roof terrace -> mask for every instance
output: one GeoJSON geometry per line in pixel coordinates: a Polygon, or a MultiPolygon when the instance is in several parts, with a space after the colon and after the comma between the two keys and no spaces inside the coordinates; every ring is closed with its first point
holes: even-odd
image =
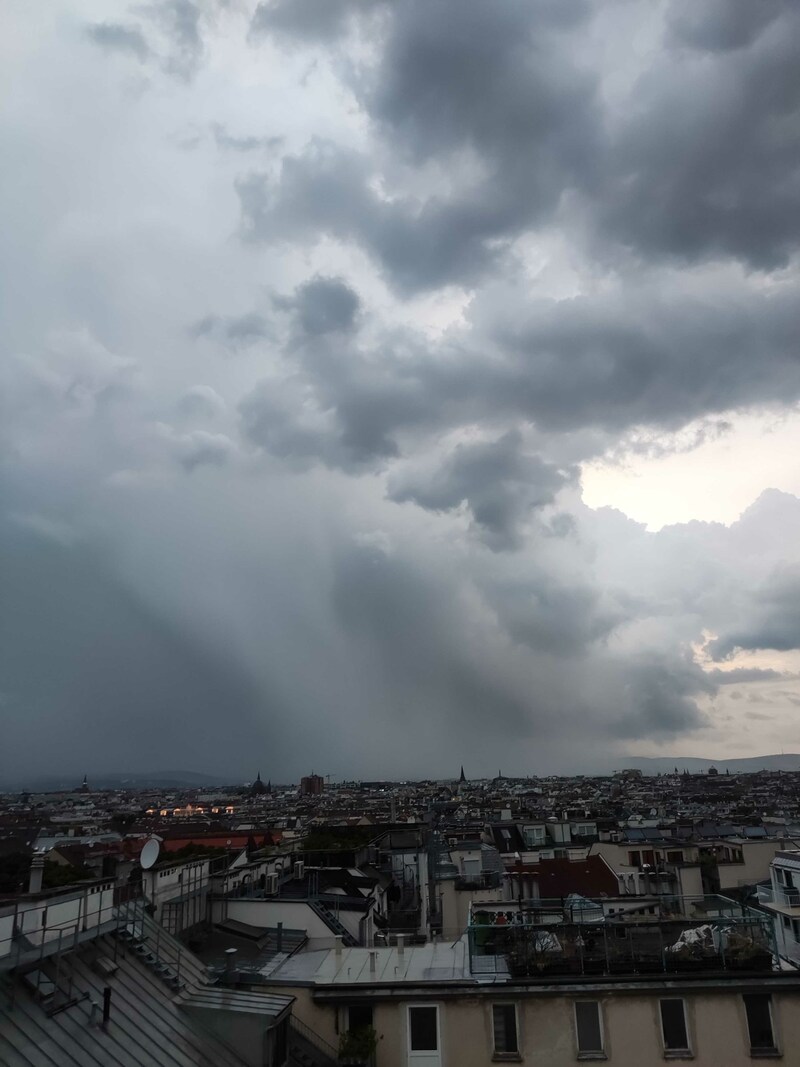
{"type": "Polygon", "coordinates": [[[558,975],[632,975],[704,972],[768,972],[774,969],[773,929],[769,916],[721,896],[663,897],[652,908],[608,916],[601,903],[578,897],[555,900],[530,900],[508,912],[506,904],[475,906],[468,930],[470,968],[474,974],[506,974],[513,978],[535,978],[558,975]]]}

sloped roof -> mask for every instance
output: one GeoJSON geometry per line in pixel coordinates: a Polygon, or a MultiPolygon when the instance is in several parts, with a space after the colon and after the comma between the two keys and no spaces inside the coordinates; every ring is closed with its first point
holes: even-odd
{"type": "MultiPolygon", "coordinates": [[[[50,1016],[24,984],[17,979],[13,1010],[9,1006],[9,983],[14,980],[10,975],[3,981],[0,999],[0,1063],[13,1067],[43,1067],[52,1064],[67,1067],[239,1067],[246,1062],[203,1028],[182,1008],[180,999],[131,952],[117,952],[117,971],[108,979],[96,974],[91,966],[95,946],[87,944],[61,960],[62,981],[66,967],[72,968],[74,993],[89,996],[50,1016]],[[102,1004],[105,985],[112,989],[111,1012],[107,1029],[90,1024],[91,1000],[102,1004]]],[[[115,942],[108,936],[97,942],[101,954],[113,960],[115,942]]],[[[55,975],[54,962],[46,965],[55,975]]]]}

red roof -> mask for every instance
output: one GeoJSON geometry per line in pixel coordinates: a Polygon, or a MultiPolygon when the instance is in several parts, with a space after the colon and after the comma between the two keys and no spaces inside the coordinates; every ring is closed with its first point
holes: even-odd
{"type": "Polygon", "coordinates": [[[591,898],[602,895],[615,896],[619,895],[619,886],[616,876],[601,856],[591,856],[581,860],[557,859],[545,859],[536,864],[517,863],[509,869],[512,874],[533,875],[538,881],[540,898],[562,898],[575,893],[591,898]]]}

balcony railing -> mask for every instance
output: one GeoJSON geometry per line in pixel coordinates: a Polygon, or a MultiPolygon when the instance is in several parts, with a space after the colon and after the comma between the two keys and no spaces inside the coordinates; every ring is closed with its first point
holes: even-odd
{"type": "Polygon", "coordinates": [[[496,973],[518,978],[542,978],[558,975],[629,975],[715,971],[763,972],[773,970],[773,927],[768,915],[720,897],[674,898],[660,902],[655,914],[603,917],[601,906],[588,900],[585,909],[557,901],[535,901],[535,907],[512,914],[512,921],[494,922],[492,912],[476,910],[468,931],[470,958],[473,973],[496,973]]]}
{"type": "Polygon", "coordinates": [[[472,875],[466,875],[458,877],[454,880],[454,886],[456,890],[471,890],[494,889],[499,888],[502,884],[503,872],[497,871],[483,871],[478,874],[472,875]]]}
{"type": "Polygon", "coordinates": [[[760,887],[758,893],[759,900],[765,903],[773,903],[784,906],[793,907],[800,909],[800,889],[796,887],[787,887],[780,885],[776,888],[768,887],[760,887]]]}

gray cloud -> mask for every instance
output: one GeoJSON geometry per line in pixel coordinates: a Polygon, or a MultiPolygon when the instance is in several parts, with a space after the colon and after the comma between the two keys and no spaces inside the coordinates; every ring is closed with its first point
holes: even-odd
{"type": "Polygon", "coordinates": [[[0,124],[10,149],[3,179],[12,211],[0,250],[6,359],[2,360],[3,540],[13,566],[2,575],[12,640],[3,649],[3,757],[21,771],[116,769],[153,770],[148,741],[157,732],[159,762],[250,778],[252,752],[274,780],[317,768],[335,775],[442,774],[464,762],[476,773],[578,768],[612,759],[629,744],[747,746],[745,716],[718,717],[735,682],[742,709],[769,697],[776,735],[794,712],[796,679],[779,658],[797,647],[798,499],[767,492],[736,523],[682,523],[653,534],[609,507],[593,511],[581,501],[577,470],[585,459],[661,456],[739,433],[742,412],[791,413],[800,396],[798,257],[798,8],[789,4],[525,0],[490,5],[477,0],[286,0],[257,5],[165,0],[98,23],[85,0],[54,0],[56,16],[43,22],[21,4],[12,19],[13,92],[0,124]],[[112,50],[148,64],[147,75],[107,64],[112,50]],[[772,649],[769,671],[736,649],[772,649]],[[711,632],[719,666],[694,653],[711,632]]]}
{"type": "MultiPolygon", "coordinates": [[[[689,7],[684,0],[667,6],[666,30],[649,68],[631,83],[628,98],[603,100],[601,52],[588,55],[579,48],[581,24],[594,19],[596,32],[616,33],[616,4],[599,13],[587,5],[509,3],[498,6],[452,0],[434,5],[411,2],[391,4],[378,44],[380,59],[353,78],[354,89],[390,147],[418,163],[433,161],[457,176],[450,193],[382,201],[370,190],[368,161],[318,148],[287,160],[278,183],[259,192],[252,177],[240,185],[245,231],[250,238],[271,239],[282,229],[311,234],[320,229],[367,246],[402,291],[473,281],[496,264],[504,242],[551,222],[566,195],[598,242],[594,252],[603,260],[627,249],[642,257],[663,256],[696,262],[731,255],[757,268],[785,265],[797,247],[800,189],[796,176],[800,145],[792,117],[800,104],[796,62],[800,40],[800,12],[792,5],[713,4],[689,7]],[[472,152],[476,177],[454,154],[472,152]]],[[[357,6],[335,4],[325,24],[326,37],[340,27],[346,11],[357,14],[357,6]]],[[[298,16],[293,33],[313,32],[315,21],[298,16]]],[[[268,9],[277,19],[284,5],[268,9]]]]}
{"type": "Polygon", "coordinates": [[[238,136],[231,134],[224,124],[216,122],[211,127],[215,143],[221,150],[228,150],[240,153],[245,153],[264,150],[272,152],[280,149],[284,139],[280,136],[258,136],[254,135],[244,136],[238,136]]]}
{"type": "Polygon", "coordinates": [[[738,649],[751,650],[765,649],[788,651],[800,648],[800,569],[796,566],[784,566],[774,572],[754,594],[750,603],[749,621],[740,628],[730,628],[709,644],[709,650],[716,661],[724,659],[738,649]]]}
{"type": "Polygon", "coordinates": [[[359,296],[340,278],[317,277],[305,283],[298,288],[293,304],[296,310],[299,325],[304,333],[313,337],[337,331],[348,332],[353,329],[360,304],[359,296]]]}
{"type": "MultiPolygon", "coordinates": [[[[800,301],[796,285],[787,285],[770,294],[744,285],[694,294],[679,286],[655,292],[651,287],[630,285],[616,295],[524,302],[520,293],[491,292],[476,301],[470,313],[471,333],[435,345],[410,335],[399,345],[396,333],[375,353],[356,343],[334,350],[315,348],[292,366],[292,387],[257,387],[242,404],[248,414],[245,431],[264,448],[272,447],[257,414],[259,404],[268,404],[270,422],[277,418],[281,394],[288,404],[279,417],[287,431],[296,419],[305,430],[314,421],[313,439],[303,430],[305,454],[331,464],[378,463],[403,453],[402,437],[470,425],[476,419],[511,422],[522,419],[550,433],[564,434],[590,427],[613,434],[642,424],[674,430],[689,421],[751,402],[778,403],[800,398],[800,372],[795,339],[800,333],[800,301]]],[[[396,474],[392,492],[397,499],[414,499],[429,506],[457,506],[444,501],[466,474],[457,469],[443,470],[432,489],[418,491],[396,474]]],[[[485,507],[514,506],[485,463],[474,460],[472,495],[477,500],[476,479],[484,475],[485,507]]],[[[518,474],[514,480],[524,496],[523,478],[518,474]]],[[[597,448],[597,440],[586,438],[588,449],[597,448]]],[[[520,499],[520,515],[528,505],[520,499]]]]}
{"type": "Polygon", "coordinates": [[[144,36],[138,28],[117,23],[104,22],[91,25],[87,30],[87,34],[94,43],[110,51],[116,51],[131,54],[143,63],[150,55],[150,49],[144,36]]]}
{"type": "Polygon", "coordinates": [[[713,52],[739,49],[750,46],[765,29],[785,11],[787,5],[781,0],[766,0],[762,3],[730,2],[726,0],[711,0],[699,6],[688,0],[673,0],[667,10],[667,24],[678,42],[700,50],[713,52]]]}
{"type": "Polygon", "coordinates": [[[200,8],[191,0],[161,0],[147,9],[153,20],[161,27],[171,45],[165,63],[165,71],[185,80],[191,79],[197,71],[203,56],[204,48],[200,30],[200,8]]]}
{"type": "Polygon", "coordinates": [[[347,27],[351,17],[355,12],[364,13],[379,6],[387,0],[268,0],[257,5],[250,24],[249,36],[252,41],[257,41],[270,33],[284,39],[295,39],[320,43],[335,40],[347,27]]]}
{"type": "Polygon", "coordinates": [[[254,311],[238,316],[207,315],[192,325],[189,333],[196,338],[208,337],[226,343],[235,348],[248,346],[258,341],[272,336],[271,328],[265,317],[254,311]]]}
{"type": "Polygon", "coordinates": [[[399,471],[390,476],[388,496],[397,502],[412,501],[422,507],[437,511],[450,511],[465,503],[490,547],[502,549],[515,547],[520,543],[521,527],[531,510],[544,507],[554,501],[557,493],[568,481],[576,478],[576,472],[564,471],[534,455],[525,452],[521,435],[518,431],[510,431],[497,440],[457,445],[438,465],[399,471]]]}
{"type": "Polygon", "coordinates": [[[706,672],[707,676],[718,685],[742,684],[752,682],[775,681],[787,678],[787,674],[773,669],[759,668],[734,668],[726,670],[714,669],[706,672]]]}

